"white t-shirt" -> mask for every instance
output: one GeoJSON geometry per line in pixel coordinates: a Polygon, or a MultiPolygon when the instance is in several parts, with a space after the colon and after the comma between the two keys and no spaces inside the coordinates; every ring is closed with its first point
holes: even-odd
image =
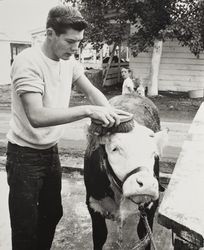
{"type": "Polygon", "coordinates": [[[38,149],[46,149],[56,144],[62,135],[63,131],[63,125],[36,128],[32,127],[26,116],[22,103],[20,99],[20,95],[27,92],[32,92],[41,93],[44,107],[55,108],[65,108],[69,106],[69,103],[72,83],[78,79],[84,72],[82,65],[77,62],[74,58],[66,61],[63,60],[55,61],[45,56],[39,47],[33,47],[24,50],[16,57],[12,66],[11,74],[12,86],[12,118],[10,122],[10,129],[7,135],[7,140],[21,146],[25,146],[38,149]]]}
{"type": "Polygon", "coordinates": [[[132,80],[131,81],[130,77],[129,77],[125,79],[123,83],[122,90],[122,94],[128,94],[134,92],[134,84],[132,80]]]}

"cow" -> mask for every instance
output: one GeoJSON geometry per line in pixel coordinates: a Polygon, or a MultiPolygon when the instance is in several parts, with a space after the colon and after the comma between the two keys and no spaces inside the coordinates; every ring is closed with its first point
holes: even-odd
{"type": "MultiPolygon", "coordinates": [[[[100,135],[88,132],[88,143],[84,159],[84,179],[86,190],[86,202],[92,221],[92,228],[93,246],[94,250],[102,250],[107,238],[107,233],[106,219],[110,219],[121,223],[131,214],[138,213],[138,207],[142,204],[146,213],[150,228],[152,229],[154,216],[156,210],[158,205],[159,193],[159,156],[166,141],[167,137],[167,130],[161,131],[160,126],[160,120],[157,108],[151,100],[146,97],[143,97],[136,94],[129,94],[112,97],[109,101],[111,105],[115,108],[130,112],[134,115],[133,126],[132,130],[125,133],[117,132],[104,134],[100,135]]],[[[141,217],[137,227],[137,232],[140,239],[143,239],[147,234],[147,230],[141,217]]],[[[150,249],[150,243],[148,243],[145,249],[150,249]]]]}

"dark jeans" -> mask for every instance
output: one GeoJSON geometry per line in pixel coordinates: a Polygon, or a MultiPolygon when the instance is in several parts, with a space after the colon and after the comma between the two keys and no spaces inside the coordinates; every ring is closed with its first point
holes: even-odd
{"type": "Polygon", "coordinates": [[[50,249],[54,235],[56,226],[62,216],[61,191],[61,169],[57,146],[44,150],[39,150],[26,147],[21,147],[9,142],[7,149],[7,161],[6,166],[9,188],[9,206],[12,235],[12,250],[45,250],[50,249]]]}

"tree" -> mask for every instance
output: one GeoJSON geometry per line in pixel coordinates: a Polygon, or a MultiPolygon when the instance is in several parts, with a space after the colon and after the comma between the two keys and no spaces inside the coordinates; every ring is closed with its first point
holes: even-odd
{"type": "Polygon", "coordinates": [[[135,32],[131,35],[130,40],[130,46],[135,57],[138,53],[148,51],[149,47],[153,47],[152,59],[151,64],[150,71],[150,78],[148,86],[148,95],[158,95],[158,78],[160,62],[162,51],[163,40],[162,31],[166,29],[171,23],[172,4],[175,0],[148,0],[142,3],[135,3],[133,8],[129,8],[129,14],[131,23],[135,28],[135,32]]]}
{"type": "Polygon", "coordinates": [[[134,27],[134,32],[131,33],[128,40],[133,56],[137,56],[141,52],[145,52],[151,47],[153,47],[153,54],[151,66],[151,77],[148,89],[148,95],[158,95],[158,76],[160,61],[162,50],[162,44],[165,39],[177,38],[182,46],[188,46],[192,53],[199,57],[200,52],[204,50],[204,2],[200,0],[130,0],[64,0],[64,2],[72,2],[73,5],[79,4],[82,13],[90,24],[86,37],[88,41],[94,44],[95,48],[99,49],[104,42],[111,44],[113,43],[120,44],[123,40],[127,32],[127,23],[134,27]]]}
{"type": "Polygon", "coordinates": [[[178,39],[182,46],[187,46],[194,55],[199,57],[200,52],[204,50],[204,1],[196,0],[182,0],[175,2],[172,8],[172,14],[171,23],[163,32],[163,37],[168,37],[172,38],[173,37],[178,39]]]}

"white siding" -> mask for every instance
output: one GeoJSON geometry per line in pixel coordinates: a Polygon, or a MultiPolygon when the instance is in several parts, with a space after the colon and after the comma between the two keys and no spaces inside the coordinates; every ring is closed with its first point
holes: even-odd
{"type": "Polygon", "coordinates": [[[141,53],[136,57],[132,57],[134,56],[130,55],[130,59],[129,66],[133,73],[133,78],[139,78],[142,80],[143,84],[148,85],[148,83],[150,76],[150,68],[151,64],[152,50],[151,51],[147,53],[141,53]]]}
{"type": "Polygon", "coordinates": [[[10,43],[7,41],[0,41],[0,84],[9,84],[10,82],[10,62],[11,58],[10,47],[10,43]]]}
{"type": "MultiPolygon", "coordinates": [[[[196,58],[190,51],[187,47],[183,47],[176,41],[166,41],[163,45],[162,55],[159,74],[159,90],[168,91],[166,90],[175,91],[187,91],[195,89],[204,88],[204,53],[201,53],[199,58],[196,58]]],[[[151,49],[149,53],[141,53],[135,58],[131,56],[130,61],[130,67],[133,71],[134,77],[138,77],[147,79],[147,81],[149,80],[152,51],[151,49]]]]}

